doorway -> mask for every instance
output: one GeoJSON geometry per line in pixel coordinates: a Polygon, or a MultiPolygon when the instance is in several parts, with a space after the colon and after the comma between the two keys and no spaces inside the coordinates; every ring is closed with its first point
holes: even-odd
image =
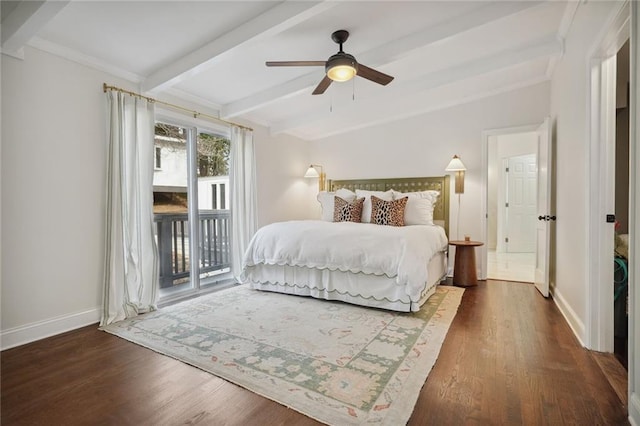
{"type": "Polygon", "coordinates": [[[616,194],[616,130],[617,101],[621,98],[616,92],[617,68],[617,53],[630,37],[629,18],[629,2],[621,4],[613,16],[610,26],[603,33],[602,39],[596,44],[590,54],[589,73],[589,101],[590,105],[589,128],[589,160],[588,229],[587,252],[589,258],[587,276],[589,290],[586,323],[586,345],[589,349],[605,352],[614,352],[614,269],[616,194]]]}
{"type": "Polygon", "coordinates": [[[534,282],[535,258],[537,163],[538,134],[534,125],[529,128],[506,129],[486,135],[487,174],[486,245],[486,278],[510,281],[534,282]]]}
{"type": "Polygon", "coordinates": [[[609,282],[614,274],[611,256],[614,249],[614,224],[602,220],[604,213],[614,211],[615,177],[615,164],[612,160],[615,148],[616,118],[616,54],[631,36],[630,74],[631,86],[636,88],[629,93],[630,116],[629,123],[631,140],[637,142],[630,145],[628,162],[630,166],[629,193],[629,243],[633,247],[630,253],[629,271],[630,293],[628,309],[629,344],[628,399],[629,420],[636,425],[640,419],[640,400],[638,396],[639,382],[637,309],[640,293],[632,286],[637,279],[638,250],[637,236],[639,212],[637,176],[640,169],[640,160],[637,148],[640,132],[638,127],[637,114],[640,103],[637,86],[640,79],[638,67],[639,39],[637,31],[631,31],[631,27],[637,30],[640,24],[640,9],[637,2],[620,2],[620,4],[590,56],[589,104],[590,112],[590,141],[589,185],[595,189],[589,194],[589,207],[595,214],[589,216],[589,232],[592,237],[588,241],[589,266],[588,275],[588,298],[586,330],[586,346],[590,349],[603,352],[613,352],[614,346],[614,287],[601,284],[609,282]]]}

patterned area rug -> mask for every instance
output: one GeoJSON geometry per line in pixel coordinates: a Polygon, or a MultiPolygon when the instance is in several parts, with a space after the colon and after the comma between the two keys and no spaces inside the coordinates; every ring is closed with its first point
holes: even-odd
{"type": "Polygon", "coordinates": [[[104,327],[106,331],[209,372],[298,411],[321,422],[338,425],[379,424],[397,425],[406,423],[410,417],[420,390],[435,362],[448,329],[457,311],[464,290],[456,287],[440,286],[419,312],[404,314],[302,297],[255,291],[242,285],[161,309],[157,311],[104,327]]]}

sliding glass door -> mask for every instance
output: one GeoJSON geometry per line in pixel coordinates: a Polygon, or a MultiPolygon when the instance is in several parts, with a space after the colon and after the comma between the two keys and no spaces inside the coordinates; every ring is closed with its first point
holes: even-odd
{"type": "Polygon", "coordinates": [[[168,122],[157,122],[155,131],[154,214],[154,221],[160,261],[160,299],[172,299],[192,295],[206,288],[230,280],[230,246],[229,175],[229,140],[227,136],[211,130],[168,122]]]}
{"type": "Polygon", "coordinates": [[[202,285],[210,285],[228,277],[230,270],[230,218],[229,163],[230,143],[229,138],[200,130],[197,134],[196,146],[197,156],[197,207],[199,234],[199,280],[202,285]]]}

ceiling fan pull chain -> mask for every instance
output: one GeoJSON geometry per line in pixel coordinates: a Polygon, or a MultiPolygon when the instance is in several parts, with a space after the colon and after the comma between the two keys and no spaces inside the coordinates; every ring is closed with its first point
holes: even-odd
{"type": "Polygon", "coordinates": [[[355,101],[355,79],[352,79],[352,101],[355,101]]]}

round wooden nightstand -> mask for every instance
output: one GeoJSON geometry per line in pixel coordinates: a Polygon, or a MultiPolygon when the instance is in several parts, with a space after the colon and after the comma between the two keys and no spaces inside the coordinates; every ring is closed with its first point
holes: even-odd
{"type": "Polygon", "coordinates": [[[476,260],[474,247],[483,245],[483,242],[473,241],[449,241],[449,244],[456,247],[453,281],[453,285],[464,287],[474,286],[478,284],[476,268],[476,260]]]}

